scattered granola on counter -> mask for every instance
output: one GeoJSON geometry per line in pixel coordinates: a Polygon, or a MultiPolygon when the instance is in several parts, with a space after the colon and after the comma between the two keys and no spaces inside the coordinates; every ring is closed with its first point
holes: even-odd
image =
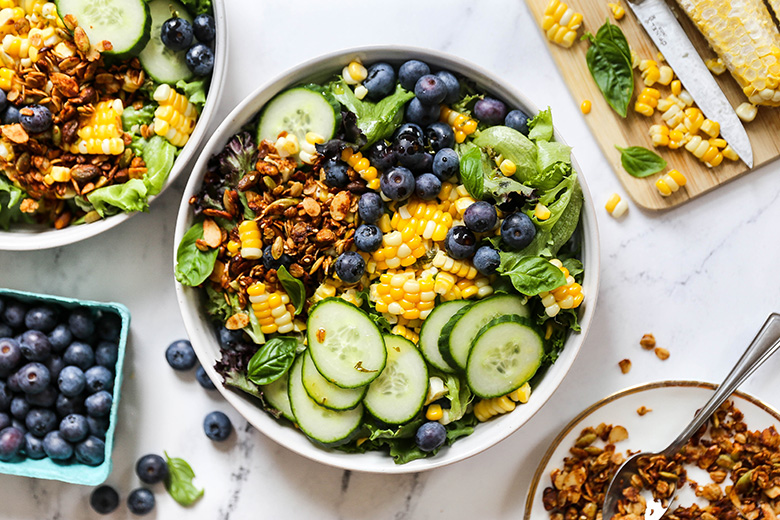
{"type": "Polygon", "coordinates": [[[631,367],[631,361],[628,359],[622,359],[618,364],[623,374],[626,374],[630,371],[631,367]]]}

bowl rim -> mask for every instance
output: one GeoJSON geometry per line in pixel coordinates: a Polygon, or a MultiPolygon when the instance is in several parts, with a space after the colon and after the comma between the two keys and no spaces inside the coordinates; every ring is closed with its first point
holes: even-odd
{"type": "MultiPolygon", "coordinates": [[[[227,62],[228,34],[225,0],[214,0],[213,4],[214,16],[217,28],[215,40],[215,64],[209,85],[209,93],[206,98],[206,102],[191,136],[176,158],[166,181],[159,193],[149,197],[149,204],[162,195],[169,186],[175,182],[180,175],[189,170],[188,166],[197,155],[202,144],[208,135],[209,126],[219,106],[220,95],[227,75],[227,62]]],[[[0,230],[0,250],[17,251],[30,251],[47,249],[72,244],[92,237],[119,225],[140,212],[122,212],[89,224],[70,226],[59,230],[52,228],[44,228],[37,225],[10,231],[0,230]]]]}
{"type": "MultiPolygon", "coordinates": [[[[503,440],[523,426],[550,398],[570,369],[588,333],[597,302],[600,265],[599,237],[593,201],[576,159],[573,154],[571,160],[584,196],[581,224],[584,239],[582,258],[587,267],[583,284],[589,295],[580,312],[581,333],[570,335],[563,352],[534,390],[540,395],[522,407],[526,412],[509,414],[491,422],[481,424],[483,428],[490,425],[492,442],[473,442],[466,449],[470,436],[439,452],[435,457],[415,460],[403,465],[396,465],[392,458],[383,453],[378,462],[367,464],[367,453],[356,456],[316,446],[303,435],[274,419],[246,397],[222,386],[222,379],[213,368],[214,358],[208,351],[208,343],[216,340],[213,328],[199,308],[197,290],[175,282],[177,298],[186,330],[201,363],[223,397],[251,424],[272,440],[290,450],[311,460],[342,469],[372,473],[399,474],[425,471],[470,458],[503,440]],[[288,431],[298,436],[301,442],[287,443],[288,431]]],[[[191,224],[192,216],[188,199],[200,189],[209,157],[220,152],[226,143],[273,95],[318,74],[310,71],[321,69],[333,71],[357,57],[366,62],[382,60],[400,62],[414,58],[429,62],[434,68],[453,70],[475,80],[481,89],[496,94],[531,113],[538,113],[537,106],[502,79],[496,80],[494,74],[466,60],[444,52],[412,46],[373,45],[338,50],[307,60],[266,81],[243,99],[220,124],[204,147],[185,188],[175,227],[173,262],[174,270],[176,263],[176,250],[182,237],[191,224]]],[[[566,144],[557,128],[554,133],[556,141],[566,144]]]]}

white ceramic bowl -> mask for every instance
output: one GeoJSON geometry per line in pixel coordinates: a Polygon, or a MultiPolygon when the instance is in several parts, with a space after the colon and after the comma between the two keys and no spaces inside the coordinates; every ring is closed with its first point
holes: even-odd
{"type": "MultiPolygon", "coordinates": [[[[167,180],[160,193],[156,196],[150,198],[150,203],[165,190],[180,175],[188,170],[188,163],[195,157],[202,142],[207,135],[208,128],[218,105],[227,70],[227,22],[224,0],[216,0],[212,3],[216,25],[215,52],[215,62],[206,102],[192,135],[177,157],[167,180]]],[[[69,227],[59,230],[38,225],[15,225],[8,231],[0,230],[0,250],[13,250],[20,251],[45,249],[74,243],[97,235],[124,222],[137,213],[120,213],[90,224],[69,227]]]]}
{"type": "MultiPolygon", "coordinates": [[[[475,455],[504,439],[524,425],[545,403],[562,381],[579,351],[587,333],[593,315],[598,291],[599,269],[599,243],[593,204],[584,179],[580,174],[579,179],[585,198],[582,215],[583,244],[582,255],[585,271],[583,286],[586,297],[580,313],[582,332],[571,336],[559,358],[547,371],[534,391],[529,402],[511,413],[477,426],[473,434],[441,449],[435,456],[396,466],[390,456],[382,452],[371,452],[363,454],[349,454],[316,446],[299,431],[274,419],[260,408],[250,397],[224,388],[212,364],[220,358],[218,341],[211,321],[206,314],[197,289],[176,284],[178,301],[189,337],[204,368],[228,402],[256,428],[281,445],[312,460],[344,469],[378,473],[412,473],[447,465],[475,455]]],[[[188,200],[200,190],[209,157],[220,152],[227,141],[277,93],[291,86],[305,82],[324,80],[336,73],[356,57],[368,64],[379,61],[387,61],[397,65],[411,58],[419,59],[438,69],[445,69],[460,73],[476,82],[480,90],[490,93],[531,114],[539,111],[528,99],[482,69],[457,57],[418,48],[377,46],[336,52],[303,63],[255,90],[233,110],[206,144],[185,189],[177,220],[174,242],[177,246],[185,232],[192,225],[193,215],[188,200]]],[[[556,131],[555,140],[564,141],[556,131]]],[[[574,169],[579,173],[579,167],[573,159],[574,169]]]]}

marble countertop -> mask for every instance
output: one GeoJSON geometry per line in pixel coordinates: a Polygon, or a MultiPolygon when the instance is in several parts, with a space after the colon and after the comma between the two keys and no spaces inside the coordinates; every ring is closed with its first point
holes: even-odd
{"type": "MultiPolygon", "coordinates": [[[[113,472],[108,480],[124,497],[139,484],[132,468],[141,454],[164,451],[189,460],[206,495],[193,508],[183,509],[160,488],[156,488],[157,508],[148,518],[201,518],[222,520],[252,518],[331,518],[424,519],[437,517],[508,519],[521,517],[530,480],[551,438],[583,408],[616,391],[645,382],[667,379],[721,381],[770,312],[780,309],[779,241],[776,237],[780,214],[780,162],[765,166],[686,205],[665,213],[647,213],[632,204],[628,216],[617,222],[602,209],[607,196],[621,187],[588,129],[578,107],[561,80],[528,9],[521,0],[396,2],[335,1],[228,1],[230,73],[218,110],[221,117],[260,83],[302,61],[333,50],[365,44],[405,44],[443,50],[474,62],[515,86],[539,106],[552,105],[556,127],[573,147],[596,202],[602,254],[601,286],[594,321],[577,361],[547,405],[517,433],[480,455],[448,467],[421,474],[386,476],[345,472],[309,461],[270,441],[252,428],[218,396],[200,389],[191,372],[183,375],[171,371],[163,357],[168,343],[186,336],[176,302],[172,273],[173,227],[184,183],[182,178],[155,202],[150,213],[138,215],[102,235],[71,246],[29,253],[0,252],[0,286],[127,304],[133,316],[113,472]],[[214,444],[203,435],[201,420],[211,410],[223,410],[230,416],[237,431],[226,443],[214,444]],[[639,347],[639,339],[649,331],[672,356],[664,362],[639,347]],[[623,376],[617,363],[626,357],[634,361],[631,372],[623,376]]],[[[99,518],[87,505],[90,488],[0,475],[0,518],[41,520],[99,518]]],[[[774,357],[741,388],[780,408],[780,357],[774,357]]],[[[124,505],[109,518],[132,518],[124,505]]]]}

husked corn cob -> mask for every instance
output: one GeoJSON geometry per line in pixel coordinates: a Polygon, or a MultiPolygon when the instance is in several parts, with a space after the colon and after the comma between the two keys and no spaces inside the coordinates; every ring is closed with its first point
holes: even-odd
{"type": "Polygon", "coordinates": [[[577,31],[582,23],[583,17],[581,13],[576,12],[567,5],[559,0],[551,0],[545,10],[542,22],[542,28],[546,35],[548,40],[561,46],[567,48],[571,47],[577,36],[577,31]]]}
{"type": "Polygon", "coordinates": [[[74,143],[69,146],[69,151],[74,154],[97,154],[118,155],[124,152],[124,147],[121,117],[123,107],[121,99],[97,102],[94,112],[88,116],[81,118],[77,132],[78,138],[74,143]]]}
{"type": "Polygon", "coordinates": [[[153,98],[159,105],[155,111],[154,128],[155,133],[165,138],[174,146],[183,147],[187,142],[194,129],[197,116],[197,111],[194,105],[190,103],[187,97],[179,93],[167,84],[162,84],[154,91],[153,98]]]}
{"type": "Polygon", "coordinates": [[[239,225],[239,236],[241,243],[241,256],[245,259],[257,259],[262,257],[262,245],[259,228],[256,221],[252,220],[244,220],[239,225]]]}
{"type": "Polygon", "coordinates": [[[363,156],[361,152],[354,152],[353,149],[348,147],[343,150],[341,155],[341,159],[354,169],[362,179],[366,181],[368,188],[374,190],[378,190],[380,186],[380,181],[377,169],[371,165],[369,159],[363,156]]]}
{"type": "Polygon", "coordinates": [[[635,103],[635,111],[648,117],[652,116],[660,98],[660,93],[657,89],[646,87],[639,94],[635,103]]]}
{"type": "Polygon", "coordinates": [[[440,205],[435,202],[427,202],[415,200],[400,208],[393,215],[390,222],[392,228],[403,233],[413,233],[427,240],[440,241],[444,240],[453,222],[453,216],[440,205]]]}
{"type": "Polygon", "coordinates": [[[718,57],[719,58],[713,58],[705,60],[705,64],[708,68],[713,74],[719,75],[726,71],[726,67],[722,60],[718,57]]]}
{"type": "Polygon", "coordinates": [[[435,281],[428,276],[421,278],[417,278],[413,270],[393,273],[388,272],[381,275],[377,284],[373,284],[370,288],[370,297],[375,302],[376,310],[380,312],[403,317],[410,320],[427,318],[433,308],[436,294],[433,290],[435,281]]]}
{"type": "Polygon", "coordinates": [[[315,145],[324,143],[324,138],[318,134],[311,132],[307,132],[305,139],[300,145],[299,159],[306,164],[312,164],[316,161],[318,154],[315,145]]]}
{"type": "Polygon", "coordinates": [[[717,166],[722,162],[723,156],[718,148],[708,141],[697,135],[691,137],[687,144],[686,143],[685,148],[701,161],[709,167],[717,166]]]}
{"type": "Polygon", "coordinates": [[[416,344],[419,342],[419,334],[413,330],[401,324],[397,324],[391,329],[391,333],[397,335],[401,336],[410,341],[416,344]]]}
{"type": "Polygon", "coordinates": [[[467,116],[453,110],[445,105],[441,105],[440,116],[440,121],[446,123],[451,126],[454,132],[456,144],[464,142],[467,136],[473,134],[477,128],[477,121],[467,116]]]}
{"type": "Polygon", "coordinates": [[[383,239],[382,246],[376,251],[371,254],[371,258],[376,264],[376,270],[394,269],[400,267],[407,267],[415,263],[419,257],[420,258],[426,254],[427,249],[426,245],[421,236],[417,234],[411,229],[407,229],[403,232],[397,230],[383,235],[383,239]]]}
{"type": "Polygon", "coordinates": [[[258,282],[247,288],[247,293],[252,306],[252,309],[261,327],[262,334],[268,334],[276,332],[283,333],[291,332],[294,328],[293,319],[295,309],[290,303],[289,296],[283,291],[278,291],[271,293],[267,292],[265,284],[258,282]]]}
{"type": "Polygon", "coordinates": [[[444,250],[438,250],[432,262],[433,266],[437,268],[440,272],[444,272],[452,274],[460,278],[465,278],[471,280],[477,277],[479,273],[473,265],[468,260],[455,260],[448,256],[444,250]]]}
{"type": "Polygon", "coordinates": [[[531,391],[530,384],[526,382],[518,389],[505,396],[501,396],[496,398],[480,400],[474,405],[473,412],[479,421],[483,422],[495,416],[513,411],[516,407],[516,403],[526,404],[530,397],[531,391]]]}
{"type": "Polygon", "coordinates": [[[548,316],[553,317],[557,315],[561,309],[572,309],[578,307],[582,302],[584,298],[581,285],[576,282],[574,278],[558,259],[554,259],[549,262],[561,270],[566,278],[566,283],[550,292],[544,291],[539,294],[545,307],[545,311],[548,316]]]}
{"type": "Polygon", "coordinates": [[[687,182],[687,178],[676,169],[672,169],[656,181],[655,185],[661,195],[665,197],[669,196],[673,193],[678,191],[680,187],[685,185],[687,182]]]}

